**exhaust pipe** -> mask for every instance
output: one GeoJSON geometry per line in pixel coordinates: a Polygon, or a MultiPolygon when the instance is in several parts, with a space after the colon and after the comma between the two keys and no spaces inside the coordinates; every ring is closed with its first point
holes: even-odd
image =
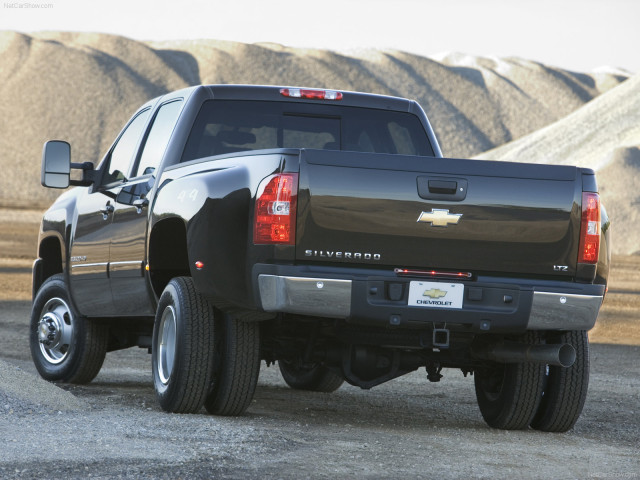
{"type": "Polygon", "coordinates": [[[525,344],[513,342],[501,342],[499,343],[490,345],[473,352],[473,356],[478,359],[487,360],[503,363],[521,363],[526,362],[542,364],[565,367],[569,367],[573,365],[576,359],[576,352],[574,347],[569,344],[525,344]]]}

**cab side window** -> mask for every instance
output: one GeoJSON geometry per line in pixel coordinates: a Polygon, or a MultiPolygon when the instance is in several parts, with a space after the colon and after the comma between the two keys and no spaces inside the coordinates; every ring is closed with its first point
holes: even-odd
{"type": "Polygon", "coordinates": [[[147,109],[139,113],[129,124],[118,140],[110,155],[108,168],[102,183],[106,185],[117,182],[121,182],[125,180],[129,170],[131,162],[135,153],[137,144],[151,110],[147,109]]]}
{"type": "Polygon", "coordinates": [[[139,163],[132,176],[136,177],[153,173],[160,163],[167,147],[182,106],[182,100],[175,100],[161,106],[153,121],[153,124],[145,143],[139,163]]]}

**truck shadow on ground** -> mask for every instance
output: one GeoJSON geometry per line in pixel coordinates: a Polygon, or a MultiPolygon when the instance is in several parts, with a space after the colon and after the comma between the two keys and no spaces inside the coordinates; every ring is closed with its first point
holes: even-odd
{"type": "MultiPolygon", "coordinates": [[[[253,403],[243,416],[234,419],[241,423],[264,425],[294,424],[303,428],[356,428],[393,430],[446,428],[468,430],[487,429],[476,406],[472,383],[467,390],[457,385],[449,392],[411,393],[406,390],[425,390],[411,385],[397,385],[393,388],[386,388],[367,392],[347,385],[332,394],[294,390],[284,385],[262,384],[257,387],[253,403]]],[[[141,414],[162,411],[156,399],[152,381],[101,380],[85,385],[58,385],[66,390],[89,403],[94,410],[117,408],[139,410],[141,414]]],[[[204,408],[196,416],[222,420],[226,417],[211,417],[204,408]]]]}
{"type": "Polygon", "coordinates": [[[254,402],[248,411],[249,415],[258,418],[275,418],[285,421],[300,422],[314,428],[328,425],[335,426],[353,426],[369,428],[393,428],[398,427],[416,429],[443,427],[459,429],[467,429],[486,428],[475,403],[475,397],[452,391],[447,393],[437,392],[418,394],[406,392],[405,388],[389,388],[378,391],[363,391],[351,386],[344,386],[332,394],[291,390],[284,386],[262,385],[257,389],[254,402]]]}

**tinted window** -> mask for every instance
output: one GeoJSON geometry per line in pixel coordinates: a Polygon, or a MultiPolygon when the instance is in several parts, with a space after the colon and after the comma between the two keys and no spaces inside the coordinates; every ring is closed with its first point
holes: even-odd
{"type": "Polygon", "coordinates": [[[389,133],[393,140],[393,143],[396,147],[398,153],[408,155],[417,155],[412,141],[411,140],[411,127],[408,125],[396,122],[390,122],[388,125],[389,133]]]}
{"type": "Polygon", "coordinates": [[[153,121],[153,124],[145,143],[139,163],[133,176],[143,175],[152,173],[158,166],[164,154],[175,125],[182,106],[182,100],[176,100],[161,106],[153,121]]]}
{"type": "Polygon", "coordinates": [[[136,149],[137,144],[150,111],[147,109],[136,116],[129,124],[118,140],[112,152],[110,157],[108,170],[106,176],[103,180],[104,184],[125,180],[127,174],[136,149]]]}
{"type": "Polygon", "coordinates": [[[307,148],[322,149],[326,146],[333,145],[338,146],[340,137],[340,120],[337,118],[328,118],[286,114],[281,118],[282,130],[282,140],[281,145],[285,148],[307,148]]]}
{"type": "Polygon", "coordinates": [[[410,113],[322,104],[309,104],[281,102],[213,100],[204,103],[195,122],[183,154],[182,161],[240,151],[275,148],[308,148],[432,156],[433,152],[424,129],[417,116],[410,113]]]}

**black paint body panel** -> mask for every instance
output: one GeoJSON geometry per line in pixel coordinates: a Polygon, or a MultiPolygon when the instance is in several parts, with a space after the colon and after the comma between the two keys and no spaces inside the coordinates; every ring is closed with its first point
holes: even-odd
{"type": "Polygon", "coordinates": [[[301,164],[297,251],[298,261],[337,262],[335,257],[327,256],[326,252],[367,252],[379,255],[379,259],[372,258],[364,263],[405,268],[433,268],[472,272],[483,271],[519,275],[556,275],[568,277],[575,275],[580,224],[581,172],[579,168],[440,158],[366,154],[351,152],[306,151],[302,151],[301,164]],[[422,199],[415,181],[426,176],[430,179],[465,179],[466,194],[464,200],[440,194],[434,199],[422,199]],[[420,214],[435,209],[445,210],[462,215],[457,224],[434,226],[418,221],[420,214]],[[554,272],[554,265],[568,266],[565,272],[554,272]],[[326,253],[308,258],[308,250],[326,253]]]}

